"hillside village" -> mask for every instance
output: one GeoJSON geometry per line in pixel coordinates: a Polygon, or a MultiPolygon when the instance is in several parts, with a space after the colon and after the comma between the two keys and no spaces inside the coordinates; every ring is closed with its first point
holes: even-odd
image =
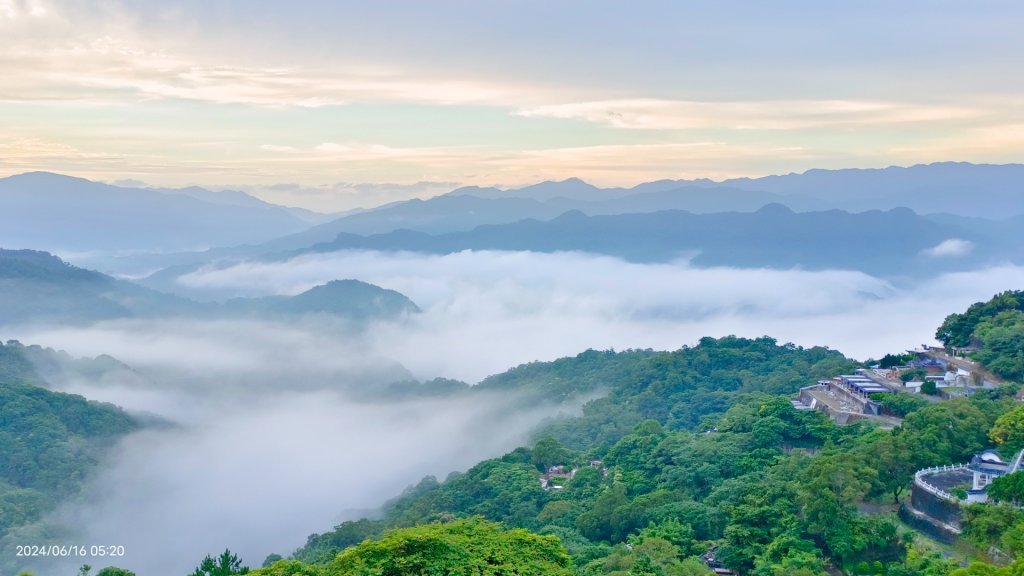
{"type": "MultiPolygon", "coordinates": [[[[819,380],[813,385],[801,388],[790,404],[798,411],[821,411],[841,427],[868,420],[882,429],[892,429],[901,425],[906,414],[915,408],[901,408],[906,400],[916,407],[942,403],[1009,384],[969,358],[972,348],[940,348],[923,345],[897,356],[889,355],[880,362],[842,374],[819,380]]],[[[998,478],[1024,469],[1024,448],[1010,455],[990,447],[977,453],[967,462],[952,462],[919,470],[914,473],[908,498],[898,505],[897,515],[906,525],[939,542],[954,545],[962,535],[964,528],[964,506],[989,502],[987,488],[998,478]]],[[[561,491],[585,467],[595,468],[605,477],[610,471],[600,459],[582,465],[559,464],[548,466],[538,473],[540,485],[546,491],[561,491]]],[[[738,574],[718,559],[716,546],[712,546],[698,557],[704,565],[716,575],[726,576],[738,574]]],[[[704,433],[718,432],[716,428],[704,433]]]]}
{"type": "MultiPolygon", "coordinates": [[[[978,390],[991,389],[1004,384],[1002,380],[966,356],[976,348],[953,348],[949,350],[924,345],[917,349],[907,351],[904,364],[883,367],[879,364],[856,370],[856,374],[846,374],[820,380],[814,385],[802,388],[792,403],[796,410],[820,410],[840,426],[863,420],[870,420],[885,428],[897,427],[903,420],[883,405],[887,395],[911,394],[930,402],[937,402],[970,395],[978,390]]],[[[963,505],[988,502],[987,488],[997,478],[1020,471],[1024,465],[1024,449],[1012,454],[1001,454],[997,449],[985,449],[966,463],[952,463],[918,470],[914,475],[910,500],[899,507],[899,516],[908,524],[942,542],[953,543],[963,534],[963,505]]]]}
{"type": "MultiPolygon", "coordinates": [[[[903,364],[883,367],[881,363],[859,369],[853,374],[838,375],[830,379],[819,380],[815,385],[802,388],[792,403],[797,410],[817,409],[824,412],[840,425],[866,419],[875,421],[881,426],[890,428],[900,423],[901,418],[885,408],[883,395],[898,394],[912,394],[930,403],[968,395],[980,389],[992,389],[1002,384],[1002,380],[968,359],[947,354],[945,350],[924,345],[920,348],[909,351],[901,358],[907,360],[903,364]]],[[[956,352],[963,355],[966,350],[960,349],[956,352]]]]}

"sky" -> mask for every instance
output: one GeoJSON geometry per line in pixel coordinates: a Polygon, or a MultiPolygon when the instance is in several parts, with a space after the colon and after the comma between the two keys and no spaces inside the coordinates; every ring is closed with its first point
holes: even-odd
{"type": "Polygon", "coordinates": [[[577,176],[599,185],[627,185],[664,178],[756,176],[818,168],[879,167],[951,160],[999,163],[1019,161],[1024,147],[1024,75],[1017,73],[1024,48],[1024,4],[1012,1],[969,3],[949,1],[862,2],[612,1],[312,1],[304,2],[0,0],[0,176],[41,169],[106,181],[133,180],[156,186],[198,185],[244,189],[271,201],[326,211],[436,193],[460,184],[512,186],[577,176]]]}

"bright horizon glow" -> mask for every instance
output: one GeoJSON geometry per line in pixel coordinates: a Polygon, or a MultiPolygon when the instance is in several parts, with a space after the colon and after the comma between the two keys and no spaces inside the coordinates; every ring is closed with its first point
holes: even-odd
{"type": "Polygon", "coordinates": [[[161,187],[198,186],[241,189],[273,202],[330,211],[430,195],[461,185],[512,187],[575,176],[599,186],[626,186],[659,179],[754,177],[823,168],[871,168],[948,161],[1002,164],[1024,160],[1024,79],[1014,72],[1023,49],[1024,5],[1006,0],[972,6],[950,1],[830,5],[794,0],[782,8],[733,1],[688,5],[650,0],[629,4],[573,0],[556,5],[532,1],[471,4],[449,0],[425,3],[312,2],[298,7],[260,1],[239,5],[194,0],[91,3],[77,0],[0,0],[0,64],[5,72],[0,101],[0,177],[39,169],[110,182],[130,179],[161,187]]]}

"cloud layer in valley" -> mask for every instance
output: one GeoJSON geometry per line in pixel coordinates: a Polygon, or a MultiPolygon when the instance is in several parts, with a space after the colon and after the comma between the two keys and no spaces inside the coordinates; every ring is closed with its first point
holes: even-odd
{"type": "Polygon", "coordinates": [[[711,268],[699,269],[683,264],[635,264],[608,257],[575,253],[465,252],[443,256],[365,252],[357,251],[305,256],[282,262],[252,262],[198,271],[179,279],[186,287],[246,295],[295,294],[332,278],[357,278],[403,292],[425,311],[404,325],[380,325],[367,333],[365,346],[402,363],[420,378],[441,375],[472,381],[522,362],[574,354],[589,347],[677,349],[707,335],[771,336],[805,346],[828,345],[860,360],[929,342],[944,317],[994,293],[1022,285],[1024,270],[1013,266],[945,275],[910,286],[898,286],[859,272],[711,268]]]}
{"type": "Polygon", "coordinates": [[[576,354],[590,347],[676,349],[709,335],[771,336],[805,346],[826,345],[862,360],[929,342],[942,318],[994,293],[1024,284],[1024,268],[1006,267],[946,275],[911,286],[900,286],[854,271],[696,269],[685,263],[635,264],[608,257],[574,253],[466,252],[442,256],[341,252],[199,270],[180,279],[189,288],[241,295],[295,294],[331,279],[356,278],[406,293],[425,311],[402,321],[373,324],[357,334],[324,319],[290,323],[133,320],[103,323],[83,328],[5,327],[6,336],[87,356],[109,353],[137,370],[131,377],[62,382],[63,389],[166,418],[175,426],[147,430],[127,438],[95,484],[89,503],[62,509],[60,517],[86,529],[88,538],[128,545],[131,554],[122,564],[141,573],[188,570],[206,554],[230,547],[255,566],[269,552],[290,553],[310,532],[326,530],[358,509],[371,509],[427,473],[441,476],[523,443],[528,430],[556,408],[508,414],[506,398],[480,396],[451,400],[410,400],[393,403],[352,401],[350,390],[413,376],[422,379],[444,376],[472,382],[520,363],[576,354]]]}
{"type": "MultiPolygon", "coordinates": [[[[386,359],[372,356],[338,324],[289,325],[251,322],[165,322],[131,321],[106,323],[83,329],[38,329],[18,333],[25,342],[39,342],[88,356],[105,349],[131,365],[131,370],[116,370],[100,379],[72,378],[55,383],[58,389],[117,404],[158,423],[123,440],[89,486],[86,497],[59,510],[51,521],[81,529],[75,540],[125,546],[128,555],[110,561],[143,574],[185,573],[206,555],[229,547],[255,567],[271,552],[287,554],[303,543],[308,534],[327,530],[342,520],[364,516],[428,473],[441,477],[522,444],[538,422],[572,406],[531,407],[509,411],[508,395],[477,394],[447,398],[367,397],[363,389],[408,378],[408,373],[386,359]]],[[[39,573],[72,572],[78,565],[49,560],[33,566],[39,573]]]]}

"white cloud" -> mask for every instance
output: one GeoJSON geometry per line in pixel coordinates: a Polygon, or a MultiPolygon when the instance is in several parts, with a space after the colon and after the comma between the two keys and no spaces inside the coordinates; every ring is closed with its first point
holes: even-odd
{"type": "Polygon", "coordinates": [[[268,144],[259,145],[259,149],[266,151],[272,152],[289,153],[293,153],[300,152],[300,150],[294,147],[290,146],[268,144]]]}
{"type": "MultiPolygon", "coordinates": [[[[383,67],[338,64],[331,68],[318,68],[306,65],[271,67],[250,64],[181,47],[168,47],[144,36],[130,26],[100,23],[97,32],[67,19],[38,19],[9,33],[0,61],[5,71],[5,82],[0,88],[0,101],[15,102],[63,101],[130,104],[148,100],[179,99],[218,104],[241,104],[254,106],[311,108],[344,105],[354,102],[397,102],[448,105],[475,104],[511,104],[531,100],[532,88],[511,83],[504,84],[471,79],[430,76],[383,67]]],[[[8,5],[9,20],[17,19],[22,12],[8,5]]],[[[0,5],[0,24],[3,20],[3,5],[0,5]]]]}
{"type": "Polygon", "coordinates": [[[710,335],[770,336],[805,346],[826,345],[863,360],[927,343],[946,315],[1024,282],[1024,268],[1008,267],[945,275],[903,288],[855,271],[693,269],[684,263],[640,264],[578,253],[466,252],[442,256],[345,252],[305,256],[278,262],[246,262],[228,268],[200,270],[181,279],[192,287],[230,289],[240,294],[293,294],[330,279],[355,277],[407,293],[425,312],[399,323],[376,323],[358,335],[334,324],[133,320],[76,328],[4,328],[8,337],[68,350],[75,355],[111,354],[139,370],[131,378],[64,383],[64,389],[172,418],[181,428],[153,430],[131,437],[104,471],[90,505],[64,510],[94,538],[127,544],[133,552],[127,567],[143,572],[185,571],[204,555],[228,545],[253,565],[269,552],[289,553],[310,532],[328,529],[349,509],[373,507],[425,473],[443,474],[514,446],[543,413],[509,414],[503,398],[453,402],[410,402],[397,405],[353,404],[343,390],[395,379],[397,360],[419,378],[454,377],[473,382],[523,362],[573,355],[589,347],[676,349],[710,335]]]}
{"type": "MultiPolygon", "coordinates": [[[[280,380],[278,392],[226,398],[176,390],[158,396],[164,405],[191,410],[182,427],[152,429],[127,437],[93,483],[88,500],[61,510],[60,517],[70,525],[82,528],[84,539],[126,546],[127,555],[116,563],[145,574],[185,573],[207,555],[229,547],[253,567],[271,552],[287,554],[302,544],[309,533],[326,531],[344,519],[357,518],[429,473],[441,477],[522,444],[525,432],[551,411],[509,412],[506,400],[484,395],[456,400],[413,401],[388,404],[354,402],[328,390],[297,392],[280,380]]],[[[82,386],[74,391],[103,397],[103,390],[82,386]]]]}
{"type": "Polygon", "coordinates": [[[49,12],[45,3],[41,0],[0,0],[0,22],[6,19],[12,21],[24,18],[41,18],[46,16],[49,12]]]}
{"type": "Polygon", "coordinates": [[[940,105],[904,102],[891,102],[856,100],[772,100],[750,101],[696,101],[639,98],[635,99],[605,100],[549,105],[519,109],[516,114],[526,117],[545,117],[583,120],[626,129],[657,130],[690,130],[711,129],[734,130],[789,130],[815,128],[855,128],[876,125],[892,125],[971,120],[987,115],[990,111],[985,108],[960,105],[940,105]]]}
{"type": "Polygon", "coordinates": [[[585,348],[639,348],[674,349],[708,335],[719,336],[732,333],[754,337],[766,334],[806,346],[825,344],[861,359],[929,341],[944,316],[1024,281],[1024,270],[1016,268],[991,269],[980,283],[977,274],[952,274],[906,289],[857,272],[834,271],[698,269],[683,264],[634,264],[608,257],[571,253],[549,254],[494,252],[465,252],[441,256],[363,252],[344,252],[301,257],[282,262],[249,262],[222,269],[203,270],[180,279],[191,288],[232,289],[241,294],[293,294],[334,278],[357,278],[399,291],[413,299],[426,312],[403,325],[383,325],[369,332],[367,346],[396,359],[419,376],[441,375],[474,380],[518,363],[578,353],[585,348]]]}
{"type": "MultiPolygon", "coordinates": [[[[303,543],[308,534],[329,529],[343,519],[361,516],[427,474],[444,476],[523,444],[527,432],[543,419],[570,407],[532,406],[510,411],[508,395],[477,394],[461,398],[391,401],[353,400],[365,389],[409,378],[406,374],[337,325],[242,322],[129,321],[74,328],[7,328],[25,342],[40,342],[86,356],[110,352],[133,369],[97,380],[75,378],[56,382],[59,389],[168,419],[173,427],[157,426],[127,437],[92,482],[84,500],[66,505],[55,517],[66,526],[77,528],[85,541],[123,544],[129,553],[116,563],[141,573],[184,573],[206,555],[229,546],[251,565],[258,565],[269,552],[288,553],[303,543]]],[[[78,567],[46,561],[34,573],[62,573],[78,567]]]]}
{"type": "Polygon", "coordinates": [[[973,243],[964,239],[951,238],[943,241],[937,245],[923,251],[924,255],[935,258],[950,257],[960,257],[968,255],[973,250],[973,243]]]}

